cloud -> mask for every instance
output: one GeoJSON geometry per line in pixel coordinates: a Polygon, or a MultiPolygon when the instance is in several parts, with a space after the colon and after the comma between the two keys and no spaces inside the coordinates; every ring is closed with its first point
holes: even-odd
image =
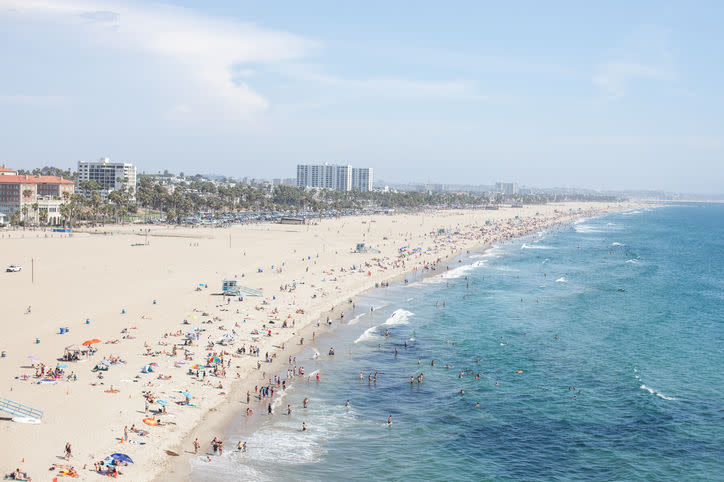
{"type": "MultiPolygon", "coordinates": [[[[189,81],[193,84],[186,89],[189,95],[200,92],[206,97],[213,99],[230,114],[245,117],[268,108],[267,100],[245,83],[233,78],[233,66],[248,64],[285,61],[302,58],[319,45],[315,42],[289,33],[262,28],[254,24],[206,16],[185,8],[167,5],[95,0],[5,0],[5,11],[0,10],[0,15],[18,16],[65,27],[74,31],[85,29],[89,41],[105,48],[136,51],[154,56],[161,62],[168,62],[175,76],[174,83],[189,81]]],[[[178,99],[181,104],[186,99],[178,99]]]]}
{"type": "Polygon", "coordinates": [[[670,82],[677,80],[677,71],[672,50],[669,46],[670,31],[655,25],[644,24],[639,26],[617,40],[614,46],[610,48],[606,54],[606,61],[600,62],[592,80],[600,88],[612,99],[622,98],[627,94],[632,84],[642,81],[670,82]]]}
{"type": "Polygon", "coordinates": [[[620,98],[626,95],[629,85],[632,81],[644,79],[655,80],[664,80],[671,77],[670,72],[660,68],[633,62],[617,61],[619,62],[608,62],[600,65],[597,72],[593,78],[593,82],[599,87],[605,91],[610,98],[620,98]]]}
{"type": "Polygon", "coordinates": [[[279,72],[290,77],[329,87],[336,87],[358,93],[398,98],[417,98],[480,101],[490,101],[490,98],[480,93],[475,83],[464,80],[434,81],[388,77],[372,77],[364,79],[348,78],[322,73],[320,68],[304,64],[288,64],[278,67],[279,72]]]}

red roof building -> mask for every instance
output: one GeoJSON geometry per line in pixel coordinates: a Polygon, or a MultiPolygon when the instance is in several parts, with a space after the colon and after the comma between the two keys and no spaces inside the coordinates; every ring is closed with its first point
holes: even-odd
{"type": "MultiPolygon", "coordinates": [[[[10,216],[17,211],[22,210],[24,206],[38,203],[40,209],[48,210],[49,217],[54,218],[59,217],[59,210],[60,204],[65,198],[65,193],[73,194],[75,189],[75,182],[56,176],[18,175],[16,171],[1,166],[0,171],[0,211],[10,216]]],[[[37,212],[33,214],[37,217],[37,212]]]]}

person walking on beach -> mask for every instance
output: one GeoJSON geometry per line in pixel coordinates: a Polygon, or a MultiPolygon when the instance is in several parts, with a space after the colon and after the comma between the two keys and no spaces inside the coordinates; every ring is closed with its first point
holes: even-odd
{"type": "Polygon", "coordinates": [[[196,438],[193,443],[194,449],[194,454],[196,455],[198,454],[198,450],[200,446],[200,441],[199,443],[198,438],[196,438]]]}
{"type": "Polygon", "coordinates": [[[72,456],[72,447],[70,442],[67,442],[65,446],[65,456],[66,460],[69,460],[72,456]]]}

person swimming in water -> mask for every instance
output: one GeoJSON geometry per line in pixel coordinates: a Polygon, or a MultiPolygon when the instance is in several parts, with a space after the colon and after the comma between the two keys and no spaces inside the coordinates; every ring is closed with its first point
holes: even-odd
{"type": "Polygon", "coordinates": [[[392,421],[392,418],[391,413],[388,417],[387,422],[388,426],[391,425],[392,421]]]}

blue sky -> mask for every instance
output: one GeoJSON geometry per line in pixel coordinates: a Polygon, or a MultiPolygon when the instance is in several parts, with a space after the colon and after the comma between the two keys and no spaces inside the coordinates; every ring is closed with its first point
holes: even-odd
{"type": "Polygon", "coordinates": [[[89,0],[0,0],[0,161],[17,168],[51,164],[69,167],[102,156],[133,162],[146,171],[210,172],[253,177],[293,177],[297,162],[343,162],[375,168],[378,180],[484,184],[510,179],[532,186],[575,186],[611,189],[644,188],[710,193],[724,193],[724,69],[722,61],[724,2],[645,2],[445,2],[431,1],[343,2],[183,1],[163,3],[89,0]]]}

